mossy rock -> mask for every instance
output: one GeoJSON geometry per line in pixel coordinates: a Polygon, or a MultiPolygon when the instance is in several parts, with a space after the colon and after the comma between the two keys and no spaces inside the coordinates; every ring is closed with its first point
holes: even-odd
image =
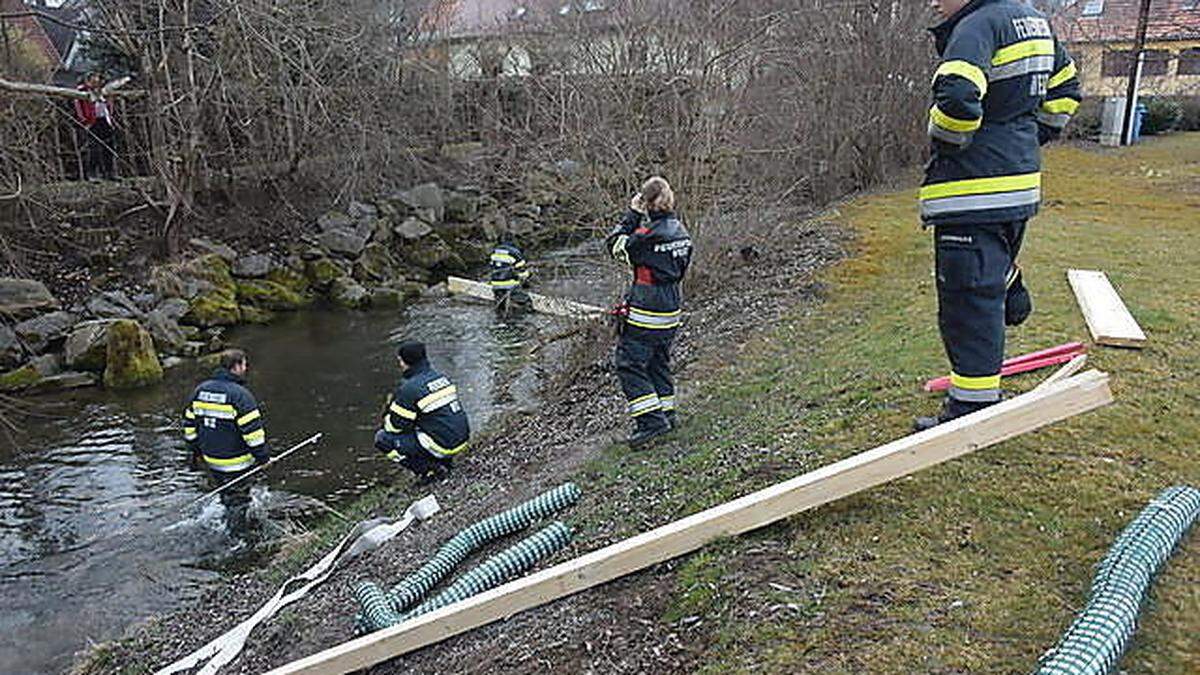
{"type": "Polygon", "coordinates": [[[461,257],[439,236],[433,234],[405,244],[401,252],[405,261],[415,267],[427,270],[437,270],[457,272],[465,271],[466,266],[461,257]]]}
{"type": "Polygon", "coordinates": [[[229,264],[220,256],[213,254],[190,260],[181,267],[179,272],[183,277],[200,283],[201,291],[189,302],[189,311],[181,318],[181,323],[204,327],[235,325],[241,321],[237,298],[237,286],[231,274],[229,264]]]}
{"type": "Polygon", "coordinates": [[[374,241],[365,248],[360,258],[353,265],[353,275],[355,279],[363,283],[378,282],[387,282],[397,277],[396,261],[386,246],[374,241]]]}
{"type": "Polygon", "coordinates": [[[342,266],[328,257],[323,257],[307,261],[305,265],[305,275],[312,286],[323,292],[328,290],[335,280],[345,276],[349,271],[342,266]]]}
{"type": "Polygon", "coordinates": [[[242,319],[244,323],[253,324],[265,324],[269,323],[275,319],[276,313],[270,310],[252,306],[241,306],[242,319]]]}
{"type": "Polygon", "coordinates": [[[39,383],[44,378],[34,364],[30,363],[23,366],[0,375],[0,392],[8,393],[21,391],[29,388],[39,383]]]}
{"type": "Polygon", "coordinates": [[[371,305],[371,293],[351,277],[341,277],[332,284],[329,297],[339,306],[351,309],[365,309],[371,305]]]}
{"type": "Polygon", "coordinates": [[[106,365],[103,380],[106,387],[117,389],[130,389],[157,383],[163,379],[163,369],[158,359],[153,340],[148,332],[134,320],[117,320],[108,327],[106,365]]]}
{"type": "Polygon", "coordinates": [[[312,290],[310,281],[305,274],[305,264],[298,256],[289,260],[289,266],[274,269],[267,275],[266,280],[278,284],[297,294],[304,296],[310,296],[312,290]]]}
{"type": "Polygon", "coordinates": [[[291,288],[272,281],[256,279],[252,280],[242,280],[237,283],[237,298],[241,305],[242,321],[253,322],[247,315],[247,309],[289,311],[296,310],[309,304],[309,299],[291,288]]]}
{"type": "Polygon", "coordinates": [[[235,325],[241,322],[241,313],[237,300],[236,289],[221,289],[204,293],[191,301],[188,313],[180,320],[184,323],[201,327],[224,326],[235,325]]]}

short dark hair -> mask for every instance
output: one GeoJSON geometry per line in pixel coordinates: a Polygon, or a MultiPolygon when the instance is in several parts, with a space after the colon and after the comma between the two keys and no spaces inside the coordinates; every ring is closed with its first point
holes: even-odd
{"type": "Polygon", "coordinates": [[[239,364],[246,362],[248,359],[246,352],[240,349],[228,349],[221,353],[219,362],[221,367],[227,369],[231,369],[239,364]]]}
{"type": "Polygon", "coordinates": [[[409,365],[414,365],[422,362],[427,359],[425,344],[419,341],[411,340],[406,340],[399,345],[397,349],[397,356],[409,365]]]}

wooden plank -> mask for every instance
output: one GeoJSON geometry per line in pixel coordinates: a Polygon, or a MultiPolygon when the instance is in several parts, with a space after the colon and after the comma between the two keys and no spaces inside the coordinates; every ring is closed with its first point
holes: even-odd
{"type": "Polygon", "coordinates": [[[1141,348],[1148,339],[1121,299],[1104,273],[1097,271],[1070,269],[1068,273],[1068,279],[1095,342],[1106,345],[1141,348]]]}
{"type": "Polygon", "coordinates": [[[1043,389],[1055,383],[1072,376],[1081,370],[1086,364],[1088,358],[1086,354],[1079,354],[1072,359],[1036,387],[1035,390],[1039,389],[1043,389]]]}
{"type": "Polygon", "coordinates": [[[1090,371],[1040,390],[1027,393],[973,414],[915,434],[581,556],[404,623],[342,644],[271,671],[272,675],[346,673],[378,663],[661,562],[695,550],[717,538],[744,533],[814,507],[845,497],[1086,411],[1106,405],[1112,401],[1106,373],[1090,371]]]}
{"type": "MultiPolygon", "coordinates": [[[[591,318],[600,316],[607,312],[603,308],[559,298],[551,297],[535,293],[528,293],[531,300],[531,306],[536,311],[549,314],[579,318],[591,318]]],[[[485,300],[494,301],[494,293],[488,284],[452,276],[447,278],[447,290],[451,293],[485,300]]]]}

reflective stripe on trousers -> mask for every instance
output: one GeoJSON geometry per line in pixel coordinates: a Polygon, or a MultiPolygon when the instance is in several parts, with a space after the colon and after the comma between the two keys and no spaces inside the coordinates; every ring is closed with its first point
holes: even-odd
{"type": "Polygon", "coordinates": [[[211,470],[224,473],[241,471],[253,466],[255,459],[250,453],[231,458],[218,458],[207,455],[203,456],[206,463],[211,470]]]}

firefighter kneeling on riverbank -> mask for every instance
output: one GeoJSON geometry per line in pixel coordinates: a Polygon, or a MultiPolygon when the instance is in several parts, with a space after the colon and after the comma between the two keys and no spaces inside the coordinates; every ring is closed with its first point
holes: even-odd
{"type": "MultiPolygon", "coordinates": [[[[257,465],[266,463],[270,459],[261,412],[255,398],[244,384],[249,365],[246,352],[234,349],[222,353],[218,367],[210,378],[202,382],[194,391],[184,411],[183,434],[193,454],[193,460],[206,466],[217,488],[232,482],[257,465]]],[[[250,504],[249,483],[244,482],[219,494],[224,509],[227,527],[231,535],[245,533],[247,529],[247,512],[250,504]]]]}
{"type": "Polygon", "coordinates": [[[660,177],[652,177],[633,198],[626,216],[607,238],[606,243],[613,257],[630,265],[633,271],[633,280],[624,304],[617,311],[620,321],[620,336],[615,356],[617,374],[628,403],[627,410],[635,422],[635,429],[626,441],[632,447],[638,447],[671,430],[676,424],[675,388],[669,364],[670,349],[682,319],[680,284],[691,260],[692,242],[688,233],[674,212],[675,196],[668,182],[660,177]]]}
{"type": "Polygon", "coordinates": [[[456,387],[450,380],[433,369],[428,361],[425,344],[407,340],[398,347],[397,360],[404,377],[389,400],[383,419],[383,428],[376,433],[375,446],[389,458],[413,472],[423,485],[444,477],[451,467],[452,458],[466,448],[470,433],[468,418],[459,400],[456,387]]]}
{"type": "Polygon", "coordinates": [[[530,299],[524,288],[531,275],[527,262],[521,250],[516,246],[511,235],[506,233],[494,248],[489,259],[489,285],[493,292],[497,310],[506,313],[513,304],[523,307],[530,305],[530,299]]]}

